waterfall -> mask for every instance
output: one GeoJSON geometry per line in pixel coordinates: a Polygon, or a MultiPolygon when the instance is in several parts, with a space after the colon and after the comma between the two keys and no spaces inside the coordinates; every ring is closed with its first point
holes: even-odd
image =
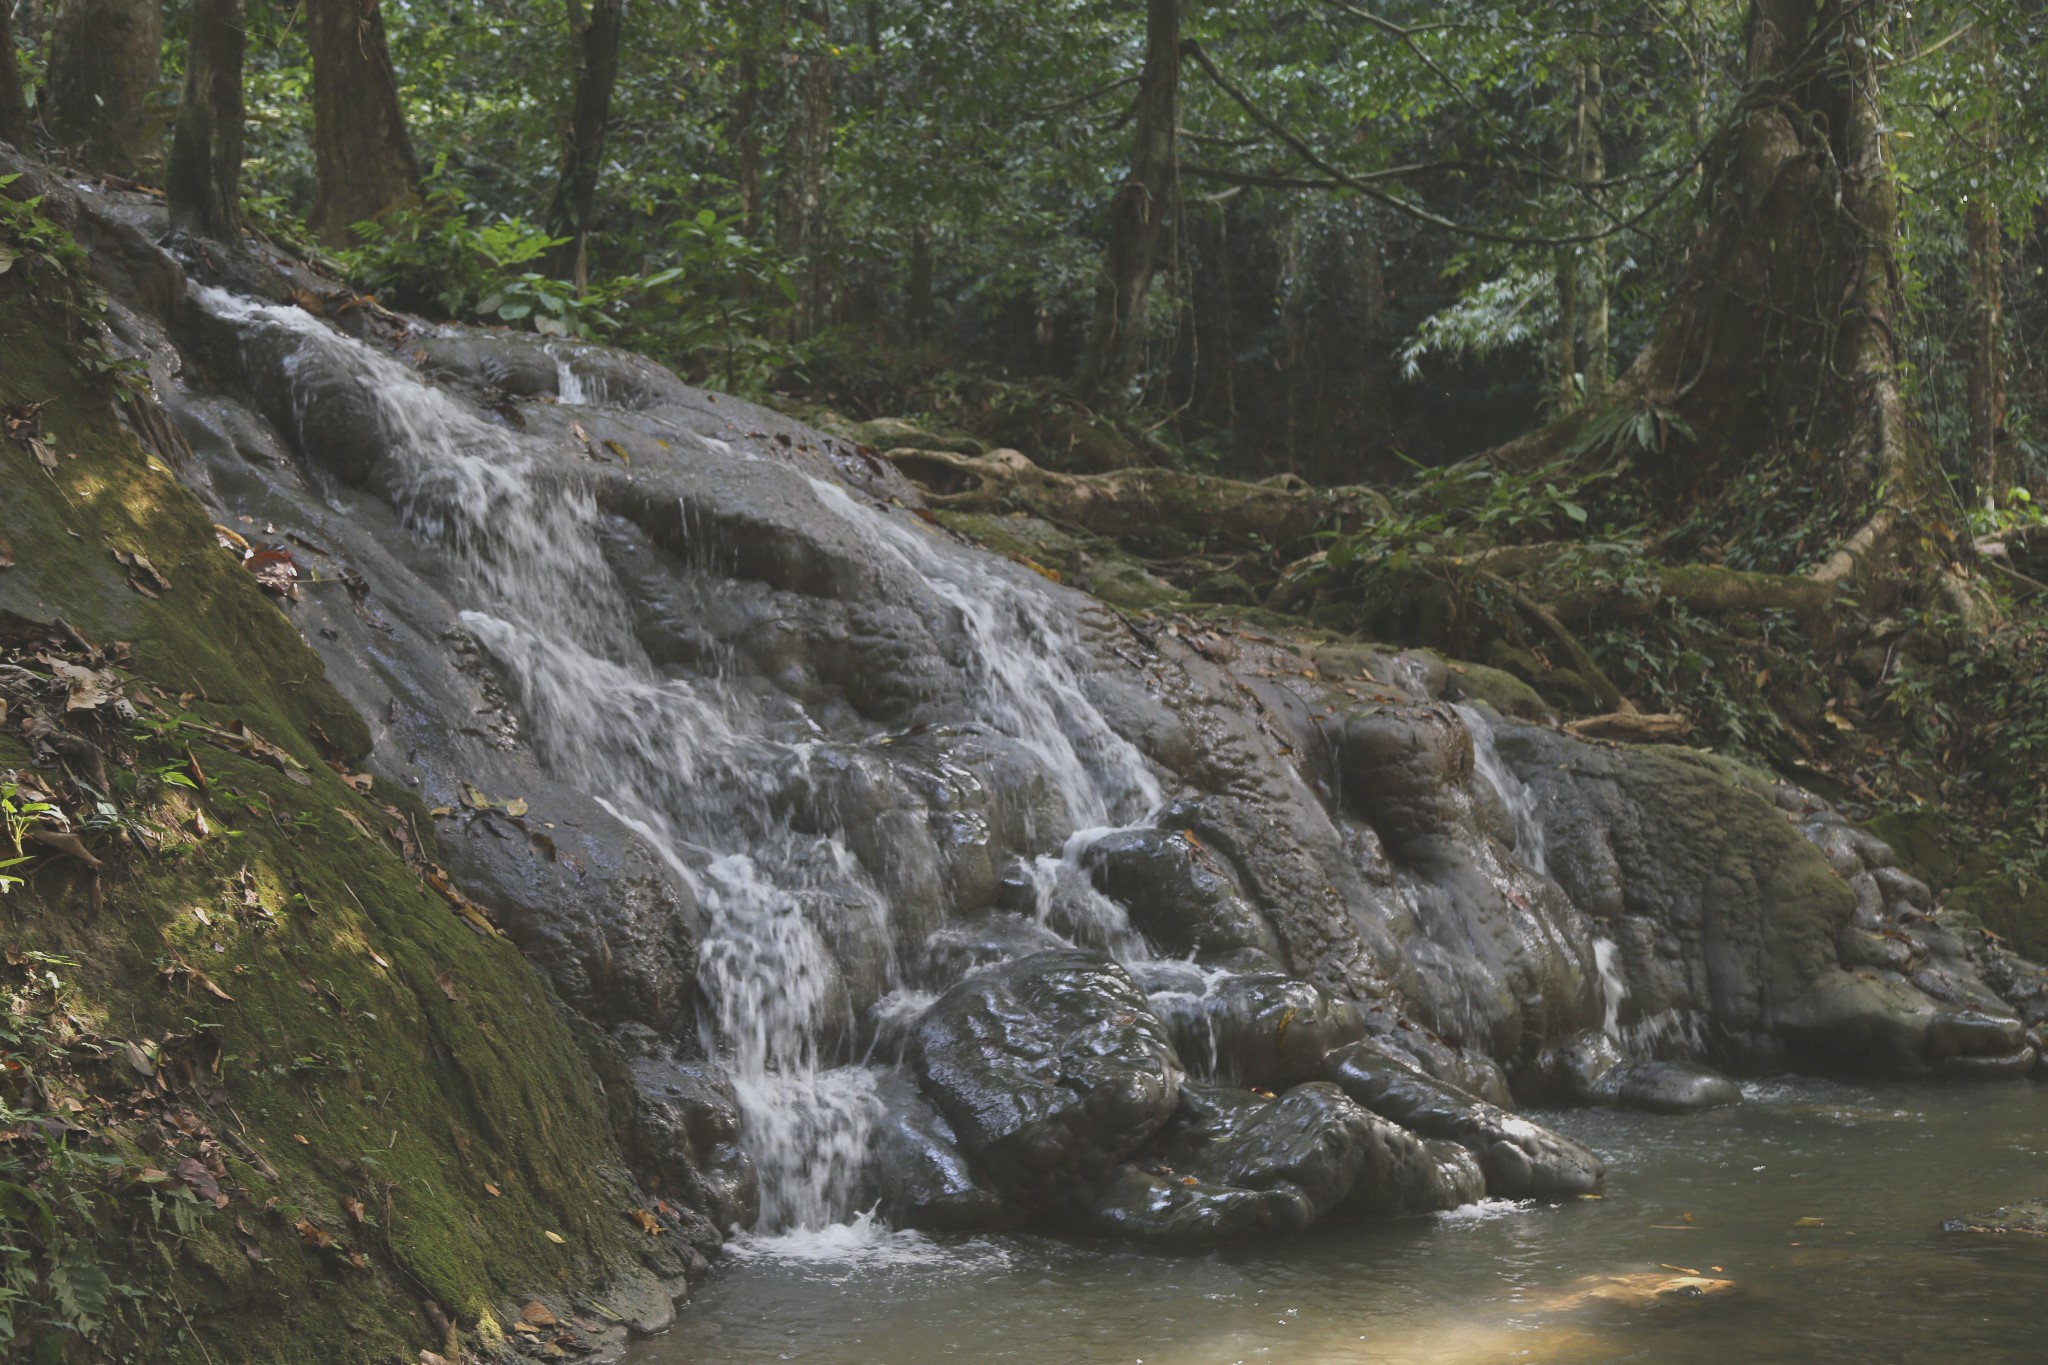
{"type": "MultiPolygon", "coordinates": [[[[1515,833],[1514,855],[1528,870],[1540,876],[1549,876],[1546,837],[1533,792],[1501,759],[1491,719],[1476,707],[1457,705],[1456,710],[1472,736],[1475,773],[1494,787],[1510,816],[1515,833]]],[[[1592,943],[1603,1014],[1602,1031],[1629,1052],[1637,1041],[1623,1031],[1620,1016],[1629,991],[1621,968],[1619,944],[1604,934],[1596,933],[1592,943]]]]}
{"type": "Polygon", "coordinates": [[[1525,783],[1508,768],[1499,755],[1492,723],[1486,714],[1473,707],[1461,704],[1453,707],[1470,733],[1473,745],[1475,773],[1493,786],[1510,815],[1515,833],[1514,853],[1519,861],[1533,873],[1548,876],[1545,837],[1533,794],[1525,783]]]}
{"type": "MultiPolygon", "coordinates": [[[[412,534],[447,558],[462,583],[461,621],[497,662],[525,714],[537,753],[552,773],[601,802],[656,849],[695,895],[707,918],[698,956],[706,1043],[729,1068],[743,1113],[743,1143],[761,1175],[763,1231],[820,1227],[847,1220],[878,1112],[877,1069],[843,1057],[855,1030],[848,966],[831,935],[880,946],[879,981],[863,982],[879,998],[908,989],[894,956],[888,901],[838,832],[793,829],[787,794],[814,790],[814,741],[770,738],[803,730],[802,724],[771,727],[756,698],[721,675],[679,677],[654,667],[637,641],[625,591],[603,557],[597,504],[543,441],[492,423],[393,359],[301,312],[203,288],[201,306],[238,329],[284,342],[302,429],[310,363],[343,368],[373,400],[395,461],[383,488],[412,534]]],[[[954,550],[923,524],[864,505],[833,484],[811,481],[819,505],[849,523],[878,559],[917,576],[964,626],[971,708],[977,718],[1020,743],[1039,763],[1076,829],[1141,818],[1163,799],[1158,778],[1091,700],[1072,661],[1083,656],[1073,600],[1022,582],[1005,566],[954,550]]],[[[1061,857],[1040,860],[1042,914],[1078,904],[1111,950],[1136,950],[1121,910],[1094,893],[1071,860],[1082,844],[1072,841],[1061,857]]],[[[553,350],[561,403],[600,399],[553,350]]]]}

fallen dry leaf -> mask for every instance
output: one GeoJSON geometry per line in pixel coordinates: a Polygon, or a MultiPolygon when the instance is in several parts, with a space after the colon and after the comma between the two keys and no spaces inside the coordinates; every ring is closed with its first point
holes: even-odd
{"type": "Polygon", "coordinates": [[[566,1245],[566,1239],[554,1231],[548,1230],[544,1230],[544,1236],[553,1243],[560,1245],[566,1245]]]}
{"type": "Polygon", "coordinates": [[[362,1201],[351,1196],[344,1196],[341,1200],[342,1205],[352,1220],[358,1224],[366,1222],[367,1212],[365,1206],[362,1201]]]}
{"type": "Polygon", "coordinates": [[[505,804],[505,810],[507,814],[516,818],[525,816],[530,809],[528,803],[522,798],[515,798],[505,804]]]}
{"type": "Polygon", "coordinates": [[[452,1001],[456,1000],[453,969],[449,969],[437,976],[435,983],[445,996],[452,1001]]]}
{"type": "Polygon", "coordinates": [[[273,595],[294,601],[298,600],[297,584],[300,572],[295,560],[289,551],[275,548],[264,548],[253,552],[244,559],[242,566],[254,575],[262,588],[273,595]]]}
{"type": "Polygon", "coordinates": [[[521,1309],[520,1320],[537,1327],[553,1327],[559,1325],[558,1318],[543,1304],[537,1300],[530,1302],[521,1309]]]}
{"type": "Polygon", "coordinates": [[[294,1133],[293,1137],[295,1141],[302,1145],[310,1146],[309,1139],[302,1134],[294,1133]]]}
{"type": "Polygon", "coordinates": [[[307,1218],[301,1217],[293,1225],[306,1245],[319,1249],[325,1249],[334,1245],[334,1236],[307,1218]]]}
{"type": "Polygon", "coordinates": [[[97,870],[103,866],[102,861],[87,849],[77,835],[63,831],[40,829],[31,829],[25,832],[25,839],[51,848],[84,864],[91,869],[97,870]]]}
{"type": "Polygon", "coordinates": [[[652,1213],[642,1208],[633,1208],[628,1212],[636,1225],[644,1232],[651,1236],[661,1235],[664,1231],[659,1221],[652,1213]]]}

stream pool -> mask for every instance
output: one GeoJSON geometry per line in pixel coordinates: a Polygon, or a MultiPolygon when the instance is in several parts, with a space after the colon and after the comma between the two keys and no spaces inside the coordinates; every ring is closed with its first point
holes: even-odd
{"type": "Polygon", "coordinates": [[[1181,1256],[1033,1236],[946,1241],[858,1226],[738,1243],[667,1334],[636,1347],[631,1364],[989,1361],[1219,1365],[1253,1361],[1414,1365],[1797,1362],[2048,1362],[2048,1242],[1941,1233],[1942,1220],[2048,1194],[2048,1086],[2030,1082],[1956,1086],[1777,1080],[1746,1084],[1743,1106],[1679,1119],[1588,1110],[1531,1115],[1593,1146],[1609,1163],[1605,1196],[1554,1206],[1493,1201],[1436,1217],[1365,1226],[1319,1228],[1295,1240],[1181,1256]]]}

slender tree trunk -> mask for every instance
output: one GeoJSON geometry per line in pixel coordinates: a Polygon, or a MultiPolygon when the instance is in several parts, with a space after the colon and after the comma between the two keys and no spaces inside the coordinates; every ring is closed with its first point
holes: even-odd
{"type": "Polygon", "coordinates": [[[1177,174],[1176,140],[1181,66],[1181,0],[1147,0],[1146,52],[1137,99],[1131,171],[1117,192],[1102,270],[1098,279],[1091,332],[1077,387],[1084,396],[1119,393],[1136,372],[1142,357],[1146,326],[1146,303],[1155,270],[1161,227],[1171,205],[1177,174]]]}
{"type": "Polygon", "coordinates": [[[756,36],[750,38],[738,61],[738,90],[728,120],[728,138],[736,157],[736,183],[743,226],[749,239],[758,239],[761,229],[762,207],[761,183],[762,155],[760,127],[761,85],[761,65],[756,36]]]}
{"type": "Polygon", "coordinates": [[[405,125],[378,0],[307,0],[308,38],[314,73],[314,146],[318,184],[309,225],[320,239],[335,246],[353,243],[352,225],[416,200],[420,178],[419,163],[405,125]]]}
{"type": "Polygon", "coordinates": [[[592,226],[597,184],[603,163],[610,104],[619,66],[625,0],[593,0],[587,14],[580,0],[568,0],[566,5],[575,58],[571,120],[563,143],[557,187],[548,215],[549,234],[569,239],[550,254],[549,268],[556,277],[572,279],[580,289],[588,286],[587,243],[592,226]]]}
{"type": "Polygon", "coordinates": [[[933,313],[933,282],[934,266],[930,228],[920,221],[912,230],[907,299],[909,329],[913,339],[924,340],[930,336],[933,313]]]}
{"type": "MultiPolygon", "coordinates": [[[[1999,445],[2005,418],[2005,379],[2000,338],[2002,323],[2002,240],[2000,216],[1996,201],[1987,193],[1972,194],[1966,213],[1966,231],[1971,263],[1971,289],[1969,405],[1970,478],[1979,501],[1990,508],[2010,480],[2002,464],[1999,445]]],[[[1987,179],[1995,172],[2000,142],[1996,113],[1987,118],[1980,137],[1987,179]]],[[[1985,77],[1989,80],[1996,56],[1993,35],[1981,25],[1977,40],[1985,77]]]]}
{"type": "Polygon", "coordinates": [[[826,255],[826,218],[834,94],[834,66],[830,50],[831,16],[829,0],[800,0],[794,17],[807,49],[799,61],[795,104],[781,179],[778,219],[780,251],[796,266],[798,293],[791,324],[792,340],[803,341],[813,336],[823,323],[830,292],[826,255]]]}
{"type": "Polygon", "coordinates": [[[184,89],[177,114],[166,185],[172,223],[185,230],[231,243],[239,240],[239,188],[244,126],[243,71],[246,38],[243,0],[193,0],[184,89]]]}
{"type": "MultiPolygon", "coordinates": [[[[1588,399],[1603,395],[1612,383],[1613,374],[1609,332],[1610,313],[1607,242],[1603,239],[1587,244],[1582,267],[1584,296],[1582,307],[1585,351],[1584,390],[1588,399]]],[[[1577,162],[1576,175],[1582,184],[1594,185],[1606,179],[1603,112],[1604,76],[1596,59],[1589,58],[1581,65],[1576,131],[1577,162]]]]}
{"type": "Polygon", "coordinates": [[[52,26],[47,92],[52,128],[61,143],[76,149],[88,166],[125,176],[143,174],[157,157],[160,130],[149,106],[161,74],[162,16],[159,0],[66,0],[52,26]]]}
{"type": "Polygon", "coordinates": [[[1554,384],[1553,401],[1555,411],[1561,415],[1574,411],[1579,405],[1577,349],[1578,315],[1577,301],[1579,264],[1576,247],[1564,246],[1555,249],[1555,283],[1558,317],[1554,335],[1552,364],[1554,384]]]}
{"type": "Polygon", "coordinates": [[[22,84],[12,24],[12,7],[8,0],[0,0],[0,139],[24,150],[31,150],[31,127],[22,84]]]}

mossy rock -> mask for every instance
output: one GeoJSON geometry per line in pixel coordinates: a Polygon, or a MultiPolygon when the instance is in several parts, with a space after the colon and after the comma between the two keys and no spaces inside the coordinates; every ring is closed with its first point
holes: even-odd
{"type": "Polygon", "coordinates": [[[1547,723],[1555,718],[1555,711],[1534,688],[1508,672],[1482,664],[1463,662],[1450,665],[1456,683],[1465,698],[1487,704],[1503,715],[1536,723],[1547,723]]]}
{"type": "Polygon", "coordinates": [[[1971,914],[2013,950],[2035,961],[2048,961],[2048,879],[2032,877],[2009,866],[2002,850],[1975,837],[1944,811],[1924,808],[1884,813],[1867,822],[1866,828],[1891,845],[1904,867],[1929,885],[1947,908],[1971,914]]]}
{"type": "MultiPolygon", "coordinates": [[[[220,1040],[225,1098],[179,1097],[214,1132],[232,1131],[275,1175],[238,1149],[226,1152],[228,1207],[199,1206],[191,1232],[173,1239],[167,1223],[109,1240],[112,1277],[139,1290],[126,1315],[151,1361],[409,1362],[445,1344],[423,1313],[430,1300],[467,1328],[544,1292],[559,1298],[674,1277],[682,1262],[627,1220],[637,1194],[619,1161],[601,1090],[545,984],[508,941],[471,930],[400,854],[400,831],[432,852],[431,823],[411,800],[352,789],[322,756],[360,757],[368,729],[325,679],[322,663],[234,556],[220,549],[201,503],[119,423],[104,383],[78,371],[63,339],[75,321],[24,305],[19,280],[0,278],[0,403],[39,403],[59,468],[46,474],[21,444],[0,439],[0,531],[17,566],[0,574],[0,607],[39,622],[61,618],[98,643],[132,642],[131,683],[210,725],[240,721],[303,765],[294,775],[240,754],[198,745],[206,790],[134,785],[124,810],[163,832],[155,852],[101,842],[97,877],[53,855],[37,859],[7,905],[0,946],[69,959],[70,1012],[111,1039],[162,1039],[199,1032],[220,1040]],[[145,555],[171,586],[138,592],[114,552],[145,555]],[[310,1244],[302,1218],[361,1259],[310,1244]]],[[[144,1165],[162,1162],[131,1124],[92,1127],[95,1147],[144,1165]]],[[[0,767],[25,768],[31,756],[12,731],[0,735],[0,767]]],[[[78,1342],[54,1359],[113,1359],[109,1342],[78,1342]]],[[[142,739],[145,755],[182,761],[184,745],[142,739]]]]}

